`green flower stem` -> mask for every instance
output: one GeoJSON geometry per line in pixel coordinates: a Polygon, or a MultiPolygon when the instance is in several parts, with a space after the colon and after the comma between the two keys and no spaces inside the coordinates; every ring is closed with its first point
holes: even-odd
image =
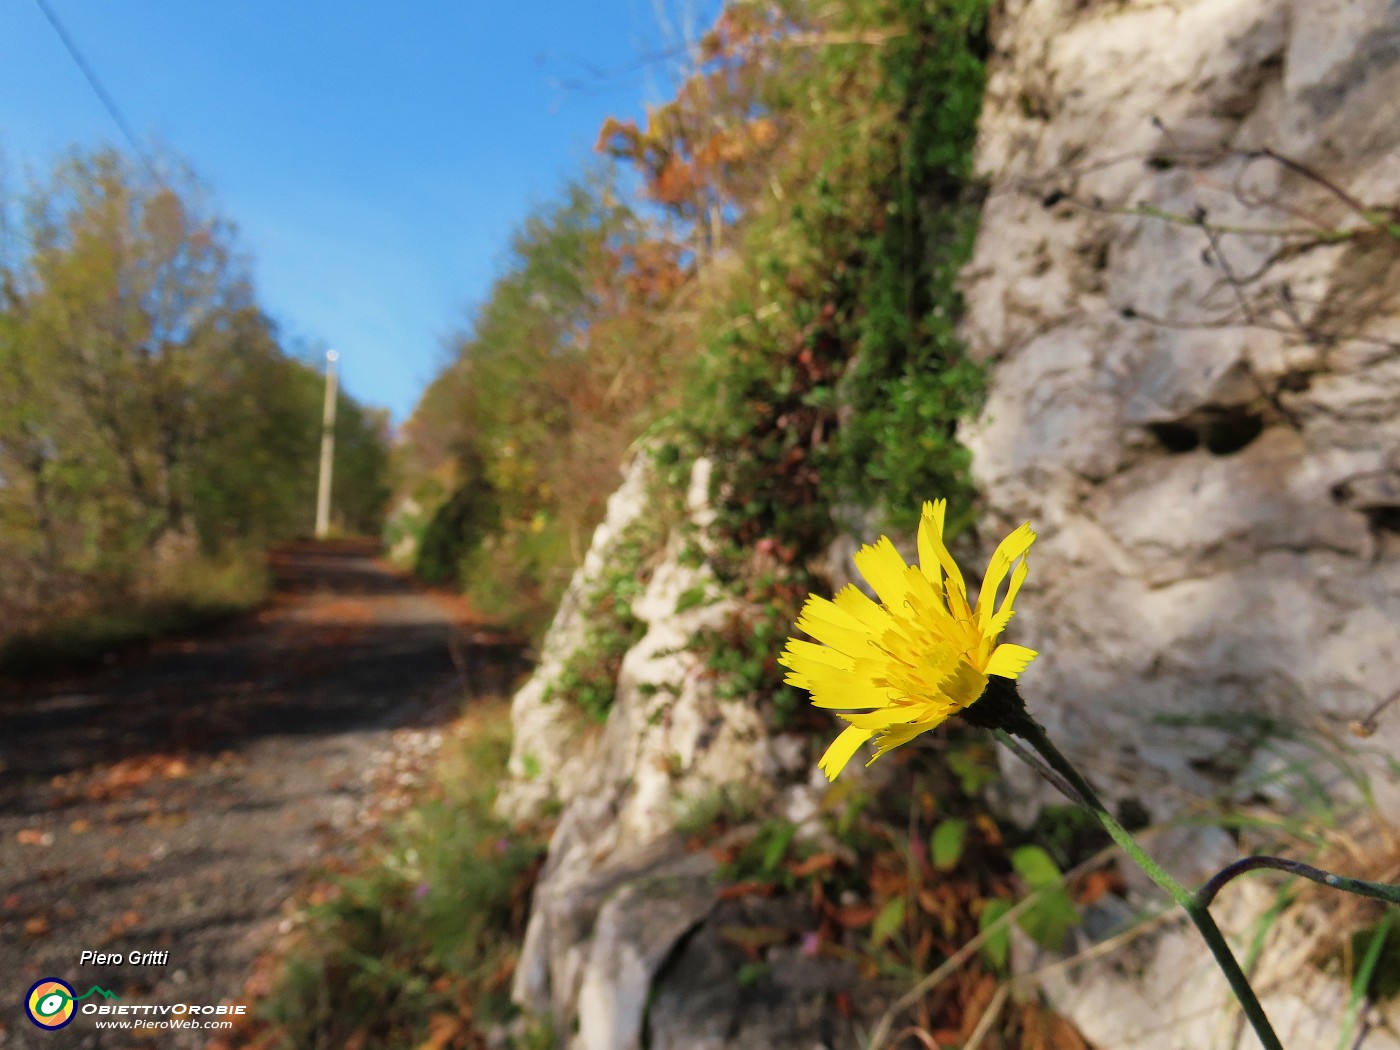
{"type": "Polygon", "coordinates": [[[1203,906],[1208,906],[1223,886],[1236,877],[1253,870],[1268,869],[1282,870],[1332,888],[1400,906],[1400,885],[1371,882],[1334,874],[1296,860],[1265,855],[1247,857],[1226,866],[1198,890],[1195,898],[1203,906]]]}
{"type": "Polygon", "coordinates": [[[1111,837],[1155,883],[1165,890],[1187,913],[1210,949],[1262,1044],[1268,1050],[1284,1050],[1245,974],[1206,906],[1143,850],[1129,832],[1117,822],[1088,783],[1047,737],[1040,726],[1027,718],[1033,728],[1018,726],[1014,731],[1028,741],[1052,768],[1075,789],[1111,837]]]}
{"type": "Polygon", "coordinates": [[[1027,712],[1013,681],[992,677],[982,698],[963,711],[963,717],[974,724],[995,730],[1003,730],[1026,740],[1099,821],[1110,836],[1156,884],[1166,891],[1186,912],[1206,942],[1265,1050],[1284,1050],[1245,974],[1205,904],[1162,868],[1115,819],[1089,783],[1048,738],[1043,729],[1027,712]]]}

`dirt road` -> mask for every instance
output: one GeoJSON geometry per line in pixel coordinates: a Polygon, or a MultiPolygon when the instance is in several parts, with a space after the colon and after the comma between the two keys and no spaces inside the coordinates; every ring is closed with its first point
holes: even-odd
{"type": "Polygon", "coordinates": [[[426,593],[379,563],[365,544],[289,547],[273,559],[279,586],[272,602],[257,615],[207,635],[167,642],[90,675],[0,688],[0,1047],[102,1047],[202,1045],[192,1032],[141,1039],[132,1031],[99,1031],[84,1007],[105,1002],[98,992],[79,1003],[75,1021],[61,1033],[42,1032],[24,1016],[26,993],[40,978],[61,977],[82,997],[93,985],[116,993],[125,1005],[217,1004],[237,1001],[251,961],[282,921],[284,904],[306,866],[343,846],[374,811],[376,772],[416,725],[419,750],[432,741],[431,727],[455,714],[466,697],[506,691],[521,667],[516,648],[474,626],[453,602],[426,593]],[[84,951],[121,958],[83,962],[84,951]]]}

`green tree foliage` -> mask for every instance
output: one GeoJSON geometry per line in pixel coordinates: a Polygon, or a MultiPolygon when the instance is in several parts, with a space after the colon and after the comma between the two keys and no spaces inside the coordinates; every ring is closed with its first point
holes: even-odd
{"type": "MultiPolygon", "coordinates": [[[[272,324],[257,307],[229,225],[211,213],[194,178],[184,173],[160,181],[113,151],[71,155],[17,204],[6,198],[4,211],[24,216],[13,256],[0,262],[0,557],[7,567],[0,593],[9,632],[59,615],[125,599],[158,562],[185,561],[235,545],[250,547],[307,530],[313,506],[322,380],[315,370],[283,353],[272,324]]],[[[340,407],[337,517],[348,530],[377,529],[385,493],[386,420],[344,398],[340,407]]]]}
{"type": "Polygon", "coordinates": [[[621,200],[606,170],[565,185],[557,199],[536,211],[514,236],[507,265],[467,329],[452,339],[452,360],[429,388],[405,428],[398,461],[401,494],[418,506],[417,523],[399,520],[395,528],[416,537],[415,568],[430,580],[457,576],[486,610],[533,629],[541,625],[580,559],[617,479],[623,452],[672,395],[674,368],[666,312],[685,279],[680,248],[653,236],[621,200]]]}
{"type": "MultiPolygon", "coordinates": [[[[796,566],[826,545],[838,509],[875,510],[898,525],[926,498],[949,497],[954,529],[970,520],[971,492],[955,428],[981,403],[982,371],[966,359],[955,331],[961,311],[955,280],[975,235],[979,202],[970,162],[984,85],[986,0],[843,0],[837,4],[732,0],[677,80],[675,95],[640,122],[609,120],[598,147],[639,174],[642,199],[629,209],[609,182],[585,179],[533,217],[517,237],[505,272],[411,422],[400,489],[431,511],[461,517],[460,485],[479,475],[473,491],[499,506],[499,524],[479,540],[445,546],[446,518],[427,549],[435,576],[453,559],[477,592],[492,578],[507,595],[540,594],[533,616],[542,619],[585,546],[624,449],[648,425],[664,418],[671,462],[711,456],[719,530],[732,544],[719,552],[717,569],[744,595],[774,567],[796,566]]],[[[786,625],[793,610],[775,606],[768,613],[786,625]]],[[[735,625],[734,636],[758,637],[751,623],[735,625]]]]}

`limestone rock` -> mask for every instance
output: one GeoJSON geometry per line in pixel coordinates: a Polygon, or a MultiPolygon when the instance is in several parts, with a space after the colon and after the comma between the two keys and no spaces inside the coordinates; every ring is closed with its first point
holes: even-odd
{"type": "MultiPolygon", "coordinates": [[[[1279,807],[1298,807],[1300,791],[1266,775],[1285,756],[1318,764],[1325,750],[1370,777],[1382,813],[1400,806],[1400,785],[1377,756],[1400,752],[1400,710],[1390,713],[1362,753],[1345,728],[1400,686],[1400,482],[1400,352],[1400,247],[1350,202],[1390,208],[1400,199],[1400,7],[1389,0],[1010,0],[998,20],[977,157],[991,184],[974,257],[964,276],[970,353],[993,367],[985,412],[963,431],[994,533],[1030,518],[1040,533],[1013,632],[1042,654],[1021,681],[1035,713],[1105,791],[1165,818],[1190,798],[1267,791],[1279,807]],[[1361,231],[1329,240],[1237,232],[1307,228],[1361,231]],[[1280,724],[1303,728],[1292,742],[1269,729],[1280,724]]],[[[1209,1046],[1218,1020],[1185,1022],[1187,1007],[1221,991],[1187,932],[1156,939],[1143,965],[1176,988],[1167,1004],[1150,981],[1126,978],[1106,962],[1056,993],[1057,1002],[1099,1046],[1209,1046]]],[[[1279,989],[1265,1003],[1299,1033],[1322,1031],[1340,1016],[1335,991],[1279,989]]],[[[1040,785],[1013,772],[1013,805],[1046,798],[1040,785]]],[[[1332,767],[1330,784],[1341,807],[1348,793],[1332,767]]]]}
{"type": "Polygon", "coordinates": [[[558,802],[590,787],[593,765],[586,759],[587,748],[582,746],[592,729],[583,713],[570,705],[552,702],[549,695],[569,659],[584,642],[588,611],[586,598],[597,586],[630,524],[653,511],[647,499],[652,470],[649,456],[636,454],[627,467],[620,488],[609,498],[605,518],[596,531],[583,564],[571,580],[544,641],[536,671],[512,699],[513,748],[508,767],[511,778],[503,787],[496,808],[507,819],[520,820],[539,816],[549,802],[558,802]]]}
{"type": "Polygon", "coordinates": [[[856,967],[849,961],[804,956],[799,946],[769,950],[770,964],[747,971],[753,976],[743,977],[746,956],[723,936],[724,918],[752,925],[773,920],[773,915],[718,916],[685,942],[657,983],[647,1019],[650,1050],[813,1050],[860,1045],[854,1025],[841,1021],[829,1002],[837,992],[848,991],[859,982],[856,967]]]}
{"type": "Polygon", "coordinates": [[[660,841],[628,858],[588,871],[554,853],[537,889],[525,945],[516,973],[514,991],[515,999],[537,1016],[552,1016],[559,1032],[578,1030],[575,1046],[596,1050],[638,1047],[644,1010],[653,978],[675,943],[706,916],[716,901],[710,877],[715,864],[707,853],[685,854],[675,842],[660,841]]]}
{"type": "MultiPolygon", "coordinates": [[[[719,628],[740,610],[718,588],[707,566],[687,563],[679,532],[668,540],[632,609],[647,631],[624,657],[605,726],[590,730],[565,698],[543,699],[571,650],[582,644],[589,580],[606,571],[617,536],[647,507],[644,470],[635,465],[617,495],[545,643],[540,670],[512,701],[516,743],[502,810],[509,815],[532,813],[550,799],[563,806],[537,886],[512,994],[531,1013],[552,1016],[561,1034],[577,1029],[573,1045],[590,1050],[638,1047],[645,1003],[670,948],[699,922],[714,903],[709,854],[687,855],[673,831],[688,809],[720,790],[739,789],[757,801],[775,797],[787,783],[804,779],[812,761],[801,738],[782,735],[771,741],[762,717],[750,701],[720,698],[693,641],[702,632],[719,628]],[[542,775],[532,777],[524,755],[532,754],[542,775]]],[[[686,514],[700,528],[707,521],[705,464],[695,466],[686,514]]],[[[807,793],[787,799],[789,806],[814,818],[820,805],[807,793]]]]}

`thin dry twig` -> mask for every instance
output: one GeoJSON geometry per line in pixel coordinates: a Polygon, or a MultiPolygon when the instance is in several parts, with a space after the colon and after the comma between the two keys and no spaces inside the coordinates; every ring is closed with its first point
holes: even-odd
{"type": "Polygon", "coordinates": [[[1011,987],[1011,983],[1001,984],[993,998],[982,1015],[962,1050],[977,1050],[999,1017],[1006,1001],[1011,987]]]}

